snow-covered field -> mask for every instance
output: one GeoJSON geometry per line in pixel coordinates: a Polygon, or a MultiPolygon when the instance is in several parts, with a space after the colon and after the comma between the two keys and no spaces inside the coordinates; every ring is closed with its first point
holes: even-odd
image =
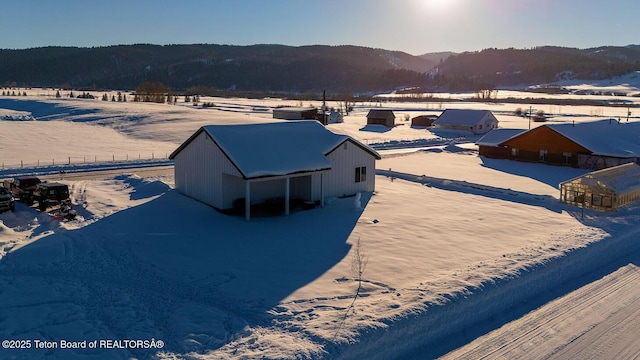
{"type": "MultiPolygon", "coordinates": [[[[16,340],[7,345],[30,345],[30,349],[0,349],[0,358],[33,359],[115,358],[208,359],[300,358],[381,359],[410,358],[634,358],[640,353],[634,336],[640,329],[637,317],[640,294],[638,266],[640,204],[611,215],[561,205],[558,200],[558,182],[583,174],[584,170],[479,158],[473,145],[449,145],[418,151],[380,150],[384,158],[377,163],[376,193],[364,195],[359,209],[352,198],[327,200],[325,207],[278,217],[258,217],[249,222],[222,214],[173,190],[173,175],[162,171],[141,177],[134,173],[89,179],[67,178],[79,217],[76,221],[55,222],[51,215],[18,203],[15,212],[0,213],[0,339],[16,340]],[[366,265],[361,280],[352,269],[353,262],[366,265]],[[63,350],[63,344],[88,347],[63,350]]],[[[5,170],[20,171],[20,162],[30,166],[157,157],[164,157],[202,125],[272,121],[270,107],[301,104],[295,100],[203,99],[217,106],[206,109],[185,104],[169,105],[46,97],[46,91],[33,89],[24,97],[0,97],[0,159],[5,170]]],[[[357,103],[353,113],[328,128],[372,144],[401,139],[439,145],[450,143],[424,129],[412,128],[403,116],[440,112],[447,107],[492,109],[503,127],[528,128],[529,120],[513,115],[516,105],[463,103],[382,103],[395,110],[400,125],[390,130],[366,125],[365,113],[379,103],[357,103]]],[[[554,122],[585,121],[627,116],[627,108],[581,106],[544,108],[554,122]]]]}

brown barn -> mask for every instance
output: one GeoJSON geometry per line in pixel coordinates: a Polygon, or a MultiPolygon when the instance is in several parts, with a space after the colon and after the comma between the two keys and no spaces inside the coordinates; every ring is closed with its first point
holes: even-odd
{"type": "Polygon", "coordinates": [[[392,110],[385,110],[371,109],[367,115],[367,125],[383,125],[389,127],[395,127],[395,115],[392,110]]]}
{"type": "Polygon", "coordinates": [[[414,127],[428,127],[432,126],[433,122],[439,117],[436,115],[420,115],[411,119],[411,126],[414,127]]]}
{"type": "Polygon", "coordinates": [[[513,131],[491,132],[477,142],[480,156],[546,163],[557,165],[566,165],[583,168],[600,169],[630,162],[637,162],[640,157],[640,123],[619,123],[615,121],[604,120],[595,122],[575,124],[559,124],[543,125],[527,131],[508,129],[497,129],[513,131]]]}
{"type": "Polygon", "coordinates": [[[314,107],[280,107],[273,110],[273,118],[277,119],[292,120],[316,120],[318,109],[314,107]]]}

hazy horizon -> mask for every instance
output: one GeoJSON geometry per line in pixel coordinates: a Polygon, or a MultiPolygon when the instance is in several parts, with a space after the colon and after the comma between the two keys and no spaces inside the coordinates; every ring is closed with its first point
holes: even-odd
{"type": "Polygon", "coordinates": [[[3,3],[0,22],[13,33],[0,39],[0,49],[23,49],[53,46],[96,47],[137,44],[225,44],[243,46],[259,44],[280,44],[290,46],[304,46],[317,44],[333,46],[350,45],[406,52],[415,55],[438,52],[454,52],[477,51],[488,48],[515,48],[522,49],[544,46],[557,46],[583,49],[604,46],[625,46],[636,43],[640,27],[634,16],[640,12],[640,4],[631,0],[598,1],[594,0],[537,1],[477,0],[405,0],[400,2],[384,0],[351,0],[347,2],[332,0],[322,2],[287,0],[260,1],[256,0],[223,0],[217,1],[195,0],[184,5],[162,0],[91,2],[76,0],[65,0],[61,3],[42,0],[3,3]]]}

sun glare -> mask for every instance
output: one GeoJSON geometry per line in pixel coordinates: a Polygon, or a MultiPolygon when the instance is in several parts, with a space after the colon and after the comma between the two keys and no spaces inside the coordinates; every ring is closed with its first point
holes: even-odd
{"type": "Polygon", "coordinates": [[[450,8],[454,4],[456,0],[422,0],[423,4],[429,9],[434,10],[444,10],[450,8]]]}

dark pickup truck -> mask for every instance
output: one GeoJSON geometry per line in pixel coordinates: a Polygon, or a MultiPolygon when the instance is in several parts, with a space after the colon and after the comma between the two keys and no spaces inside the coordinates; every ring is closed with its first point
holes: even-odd
{"type": "Polygon", "coordinates": [[[63,200],[69,199],[69,190],[67,185],[59,183],[40,182],[33,193],[33,200],[38,202],[38,206],[41,211],[45,211],[48,206],[60,204],[63,200]]]}
{"type": "Polygon", "coordinates": [[[34,176],[21,176],[13,179],[13,181],[9,181],[5,186],[9,191],[12,195],[20,201],[30,205],[33,203],[33,194],[37,186],[41,181],[38,177],[34,176]]]}

